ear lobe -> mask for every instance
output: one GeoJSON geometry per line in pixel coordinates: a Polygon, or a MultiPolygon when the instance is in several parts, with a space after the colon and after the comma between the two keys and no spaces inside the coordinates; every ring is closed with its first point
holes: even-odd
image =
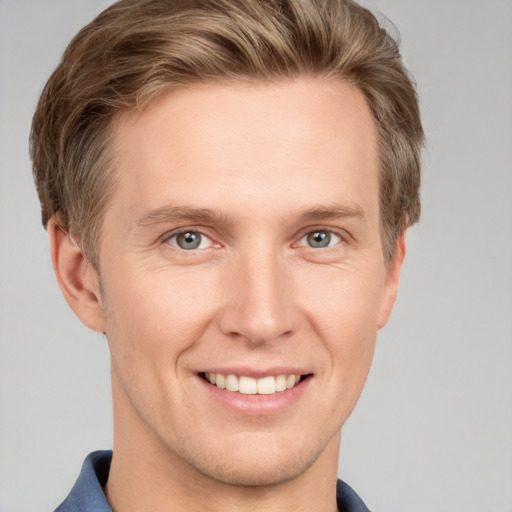
{"type": "Polygon", "coordinates": [[[100,332],[105,332],[98,274],[76,244],[65,230],[61,228],[55,217],[48,222],[47,228],[49,236],[52,262],[59,286],[68,304],[80,320],[91,329],[100,332]]]}
{"type": "Polygon", "coordinates": [[[383,328],[389,320],[398,292],[399,282],[402,266],[405,256],[406,251],[405,234],[405,229],[397,239],[394,245],[394,252],[388,267],[386,279],[378,322],[378,329],[383,328]]]}

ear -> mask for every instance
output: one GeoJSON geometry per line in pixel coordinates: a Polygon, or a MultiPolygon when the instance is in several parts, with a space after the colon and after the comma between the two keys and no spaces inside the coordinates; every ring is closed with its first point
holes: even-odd
{"type": "Polygon", "coordinates": [[[105,332],[98,274],[77,245],[63,228],[59,225],[58,220],[54,217],[48,223],[47,228],[49,236],[52,262],[59,286],[68,304],[80,320],[91,329],[100,332],[105,332]]]}
{"type": "Polygon", "coordinates": [[[383,328],[389,320],[398,292],[399,282],[402,266],[405,256],[406,251],[405,236],[405,229],[394,243],[394,252],[388,266],[381,307],[378,322],[378,329],[383,328]]]}

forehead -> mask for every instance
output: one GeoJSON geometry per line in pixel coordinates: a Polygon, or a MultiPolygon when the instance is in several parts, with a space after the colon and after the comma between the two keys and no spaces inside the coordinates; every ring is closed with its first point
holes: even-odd
{"type": "Polygon", "coordinates": [[[318,79],[302,79],[284,83],[249,85],[202,84],[170,91],[152,102],[141,112],[126,112],[121,115],[116,126],[117,163],[119,174],[119,185],[111,204],[134,215],[143,213],[139,209],[157,208],[181,202],[192,207],[219,209],[235,208],[248,213],[277,212],[279,205],[306,209],[317,204],[340,202],[360,204],[367,214],[378,214],[378,161],[375,126],[372,115],[363,95],[356,87],[338,82],[330,82],[318,79]]]}

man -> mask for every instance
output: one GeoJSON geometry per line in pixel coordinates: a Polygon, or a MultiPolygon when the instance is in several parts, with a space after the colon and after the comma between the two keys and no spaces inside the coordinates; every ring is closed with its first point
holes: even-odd
{"type": "Polygon", "coordinates": [[[383,31],[370,13],[349,0],[174,0],[123,0],[111,6],[75,37],[45,88],[33,119],[32,160],[56,276],[67,302],[83,323],[106,336],[111,355],[114,414],[114,450],[89,455],[75,487],[57,511],[279,510],[368,510],[352,489],[336,479],[341,428],[355,406],[369,369],[377,331],[387,323],[395,299],[405,248],[405,229],[419,218],[419,155],[423,138],[415,90],[401,62],[396,43],[383,31]]]}

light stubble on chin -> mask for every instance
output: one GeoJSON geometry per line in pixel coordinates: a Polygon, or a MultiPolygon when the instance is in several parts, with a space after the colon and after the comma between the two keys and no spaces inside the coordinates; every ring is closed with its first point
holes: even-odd
{"type": "MultiPolygon", "coordinates": [[[[307,472],[321,456],[332,441],[339,448],[340,432],[339,430],[331,437],[327,436],[319,442],[313,442],[307,451],[298,447],[293,451],[284,449],[281,460],[260,460],[259,456],[252,461],[242,454],[238,456],[231,454],[227,462],[222,455],[210,454],[207,446],[201,446],[201,443],[191,443],[191,439],[182,437],[176,444],[178,450],[168,447],[182,462],[207,479],[231,486],[248,487],[276,486],[296,479],[307,472]]],[[[337,449],[336,451],[335,464],[337,464],[337,449]]]]}

